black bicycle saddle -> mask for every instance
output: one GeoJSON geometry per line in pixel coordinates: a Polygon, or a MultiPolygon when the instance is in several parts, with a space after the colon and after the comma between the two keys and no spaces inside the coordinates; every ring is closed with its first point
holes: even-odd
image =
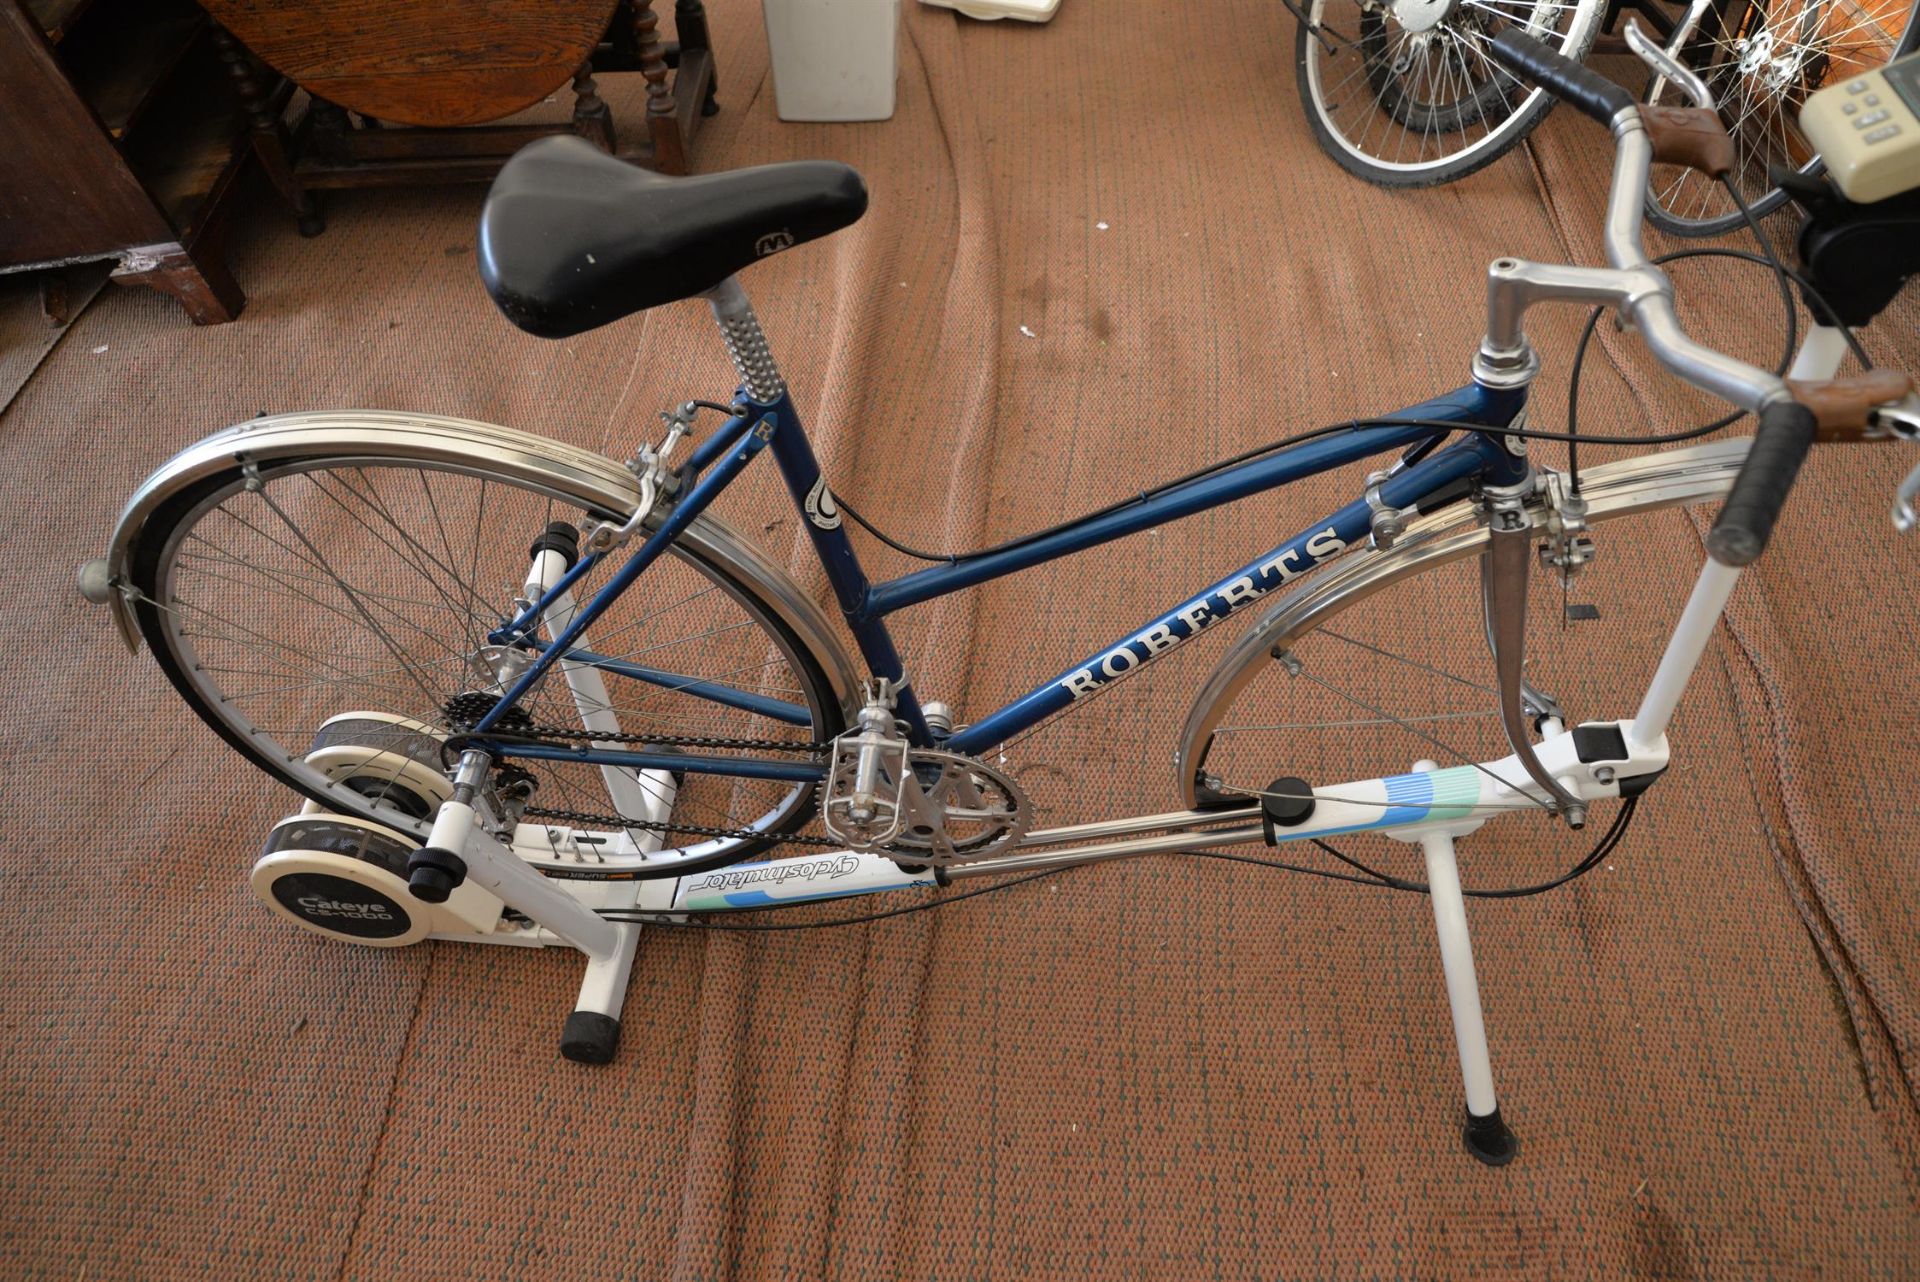
{"type": "Polygon", "coordinates": [[[566,338],[651,307],[697,295],[759,259],[857,222],[868,206],[865,185],[853,168],[834,162],[792,162],[686,177],[663,176],[614,158],[579,137],[555,136],[529,144],[510,159],[493,182],[479,221],[479,263],[485,287],[507,318],[521,329],[548,338],[566,338]]]}

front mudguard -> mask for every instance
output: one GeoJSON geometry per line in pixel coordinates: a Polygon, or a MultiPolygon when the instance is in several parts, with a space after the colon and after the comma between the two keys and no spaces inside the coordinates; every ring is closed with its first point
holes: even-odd
{"type": "MultiPolygon", "coordinates": [[[[1238,697],[1276,655],[1291,648],[1296,639],[1358,601],[1414,575],[1482,552],[1489,536],[1472,501],[1463,500],[1411,522],[1388,550],[1361,545],[1309,577],[1262,611],[1209,674],[1188,714],[1174,756],[1176,794],[1186,808],[1197,809],[1209,801],[1199,780],[1212,737],[1238,697]]],[[[1596,523],[1628,515],[1724,499],[1745,459],[1751,438],[1735,438],[1608,463],[1580,471],[1581,491],[1589,506],[1587,521],[1596,523]]],[[[1537,530],[1544,530],[1549,514],[1543,506],[1527,509],[1537,530]]]]}

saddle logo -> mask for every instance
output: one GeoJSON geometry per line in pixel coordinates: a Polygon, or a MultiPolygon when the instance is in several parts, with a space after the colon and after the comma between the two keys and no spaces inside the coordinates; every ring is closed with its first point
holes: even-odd
{"type": "Polygon", "coordinates": [[[764,257],[793,247],[795,240],[790,231],[785,229],[763,235],[756,241],[755,248],[756,257],[764,257]]]}
{"type": "Polygon", "coordinates": [[[824,530],[838,529],[843,522],[833,496],[827,487],[826,480],[822,477],[817,480],[805,499],[804,507],[807,517],[811,524],[824,530]]]}

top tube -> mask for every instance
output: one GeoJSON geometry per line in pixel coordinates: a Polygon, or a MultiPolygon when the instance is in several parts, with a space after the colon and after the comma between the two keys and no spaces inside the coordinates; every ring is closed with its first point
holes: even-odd
{"type": "MultiPolygon", "coordinates": [[[[1031,567],[1410,444],[1434,434],[1432,427],[1392,427],[1349,431],[1309,441],[1193,481],[1120,510],[1092,517],[1010,548],[920,570],[871,587],[857,613],[862,620],[879,618],[904,608],[1031,567]]],[[[1524,389],[1496,389],[1470,385],[1386,417],[1456,421],[1464,428],[1493,428],[1511,423],[1526,401],[1524,389]]]]}

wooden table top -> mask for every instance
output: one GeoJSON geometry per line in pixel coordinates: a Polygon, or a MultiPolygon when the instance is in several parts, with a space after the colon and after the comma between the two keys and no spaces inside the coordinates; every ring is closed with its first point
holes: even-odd
{"type": "Polygon", "coordinates": [[[447,126],[499,119],[534,104],[567,82],[604,34],[616,0],[203,0],[203,6],[261,59],[311,93],[362,114],[401,124],[447,126]]]}

